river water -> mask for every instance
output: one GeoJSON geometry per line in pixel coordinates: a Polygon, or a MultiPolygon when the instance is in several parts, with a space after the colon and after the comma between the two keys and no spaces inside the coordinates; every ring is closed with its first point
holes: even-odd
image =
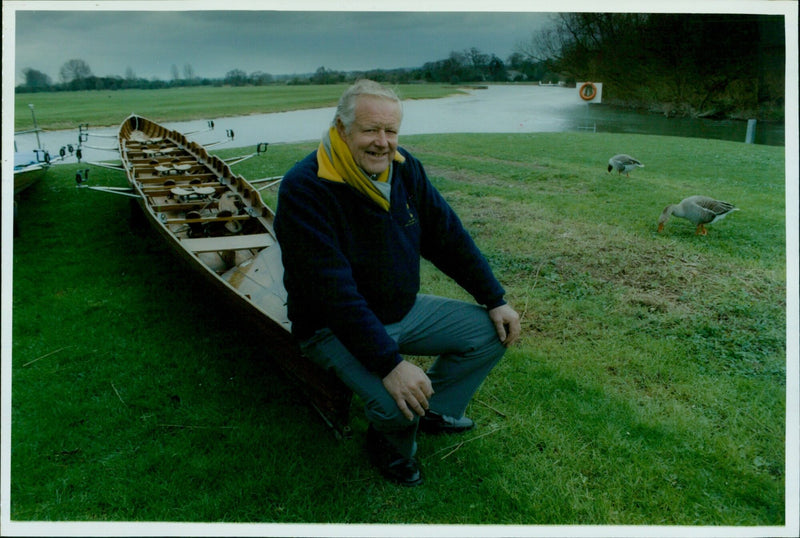
{"type": "MultiPolygon", "coordinates": [[[[403,101],[404,114],[401,135],[452,133],[516,133],[577,131],[652,134],[745,141],[747,125],[746,121],[670,118],[655,114],[642,113],[582,102],[575,88],[524,85],[520,86],[490,86],[484,89],[470,89],[467,94],[440,99],[403,101]]],[[[318,140],[331,121],[334,111],[333,107],[288,112],[213,119],[216,128],[209,132],[198,132],[189,136],[198,143],[207,144],[226,139],[226,130],[233,130],[234,139],[219,147],[229,148],[254,146],[259,143],[291,143],[318,140]]],[[[77,129],[40,133],[41,144],[53,154],[57,154],[60,147],[70,144],[77,145],[78,133],[77,129]]],[[[754,143],[784,146],[784,123],[758,122],[754,143]]],[[[89,146],[114,147],[117,127],[90,129],[89,146]]],[[[164,122],[165,126],[186,133],[206,129],[208,120],[184,122],[164,122]]],[[[83,148],[83,159],[90,161],[115,159],[114,152],[83,148]]],[[[20,150],[35,148],[35,135],[24,135],[15,137],[20,150]]],[[[75,162],[76,158],[68,158],[63,162],[75,162]]]]}

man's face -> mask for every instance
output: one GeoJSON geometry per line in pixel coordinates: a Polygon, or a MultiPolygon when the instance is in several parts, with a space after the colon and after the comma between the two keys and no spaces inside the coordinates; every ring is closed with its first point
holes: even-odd
{"type": "Polygon", "coordinates": [[[368,174],[380,174],[388,168],[398,146],[398,134],[402,117],[399,103],[386,98],[371,96],[359,96],[356,101],[355,114],[355,119],[348,133],[341,122],[337,122],[337,130],[350,149],[356,163],[360,167],[368,174]]]}

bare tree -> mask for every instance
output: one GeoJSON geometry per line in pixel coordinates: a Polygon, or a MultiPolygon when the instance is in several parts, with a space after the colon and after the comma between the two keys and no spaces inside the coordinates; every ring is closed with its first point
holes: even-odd
{"type": "Polygon", "coordinates": [[[234,69],[227,72],[225,76],[225,83],[229,84],[233,86],[241,86],[246,84],[248,78],[246,72],[240,69],[234,69]]]}
{"type": "Polygon", "coordinates": [[[64,63],[60,69],[59,74],[62,82],[67,83],[77,80],[81,80],[92,76],[91,70],[88,64],[83,59],[71,59],[64,63]]]}
{"type": "Polygon", "coordinates": [[[551,25],[544,27],[532,35],[528,41],[518,42],[515,48],[515,54],[519,54],[518,62],[523,59],[536,62],[559,59],[564,41],[557,14],[551,17],[551,25]]]}
{"type": "Polygon", "coordinates": [[[490,63],[491,59],[490,55],[483,53],[478,49],[474,47],[464,52],[465,57],[468,59],[472,66],[476,68],[481,69],[485,68],[490,63]]]}
{"type": "Polygon", "coordinates": [[[251,82],[256,85],[264,85],[272,83],[274,79],[273,75],[260,71],[256,71],[250,74],[250,78],[251,82]]]}

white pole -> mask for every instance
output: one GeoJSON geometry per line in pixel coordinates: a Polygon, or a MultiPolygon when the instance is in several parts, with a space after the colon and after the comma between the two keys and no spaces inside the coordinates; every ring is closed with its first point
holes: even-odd
{"type": "Polygon", "coordinates": [[[39,131],[34,111],[34,105],[32,104],[28,104],[29,107],[31,111],[33,122],[34,129],[36,136],[37,144],[37,148],[41,149],[41,145],[39,135],[39,131]]]}
{"type": "Polygon", "coordinates": [[[746,138],[745,142],[750,144],[754,143],[755,134],[757,119],[749,119],[747,125],[746,138]]]}

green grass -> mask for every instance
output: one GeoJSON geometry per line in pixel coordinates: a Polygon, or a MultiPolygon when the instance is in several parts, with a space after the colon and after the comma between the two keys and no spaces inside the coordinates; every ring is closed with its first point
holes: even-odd
{"type": "MultiPolygon", "coordinates": [[[[361,449],[366,425],[354,401],[353,439],[337,442],[268,358],[269,345],[221,305],[176,259],[154,234],[136,235],[128,229],[128,199],[74,188],[75,165],[59,166],[21,197],[14,248],[11,515],[13,520],[168,521],[243,522],[780,526],[785,524],[786,259],[783,148],[718,141],[633,135],[568,133],[560,134],[407,136],[400,141],[424,161],[431,179],[455,207],[492,264],[522,319],[524,335],[490,376],[467,410],[480,427],[461,437],[421,437],[419,455],[427,482],[409,490],[384,482],[368,464],[361,449]],[[688,221],[673,218],[659,235],[655,223],[664,206],[698,192],[728,200],[742,208],[699,238],[688,221]],[[624,149],[647,164],[628,178],[605,172],[607,157],[624,149]]],[[[266,155],[236,166],[249,179],[281,174],[315,146],[273,144],[266,155]]],[[[425,265],[424,291],[464,296],[450,281],[425,265]]],[[[91,171],[93,184],[124,185],[124,177],[101,169],[91,171]]]]}
{"type": "MultiPolygon", "coordinates": [[[[158,122],[181,121],[196,119],[211,119],[229,116],[270,113],[312,108],[335,106],[346,85],[281,86],[276,85],[252,87],[197,87],[148,90],[50,92],[19,94],[15,95],[15,132],[33,128],[32,117],[28,105],[33,103],[38,126],[46,130],[76,129],[79,124],[88,123],[93,126],[117,126],[120,121],[120,114],[136,113],[158,122]]],[[[395,89],[403,99],[437,98],[458,93],[458,87],[430,84],[398,85],[395,89]]]]}

